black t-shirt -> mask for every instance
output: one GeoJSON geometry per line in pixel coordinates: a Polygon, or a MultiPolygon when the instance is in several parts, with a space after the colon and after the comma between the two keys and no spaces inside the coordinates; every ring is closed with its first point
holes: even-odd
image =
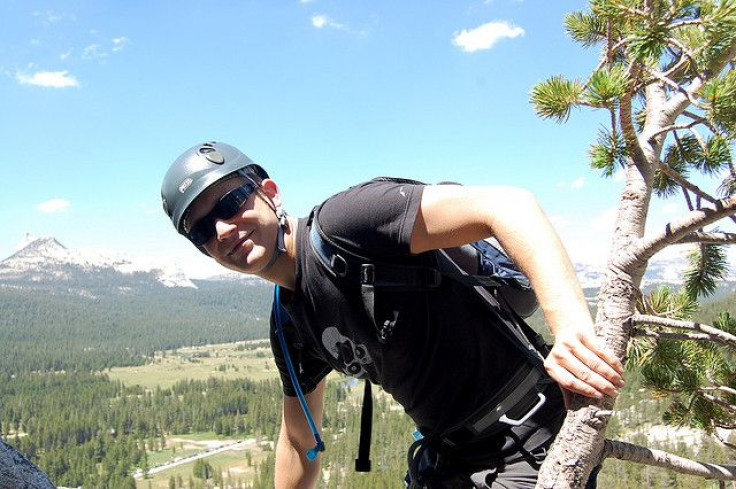
{"type": "MultiPolygon", "coordinates": [[[[429,429],[437,425],[450,426],[464,419],[489,399],[517,368],[522,359],[516,347],[492,324],[484,306],[470,290],[449,280],[432,292],[406,292],[378,295],[376,301],[376,323],[396,319],[391,337],[384,343],[380,342],[376,328],[364,308],[359,287],[331,275],[314,254],[309,236],[311,219],[303,219],[298,222],[296,288],[292,294],[282,289],[282,301],[291,319],[284,327],[291,354],[303,389],[309,393],[332,368],[359,378],[366,377],[392,395],[421,429],[429,429]]],[[[410,255],[410,239],[423,191],[423,185],[389,181],[372,181],[351,188],[328,199],[319,207],[319,224],[325,234],[339,246],[360,256],[382,261],[409,264],[426,262],[430,255],[410,255]]],[[[273,327],[271,341],[286,395],[295,395],[273,327]]]]}

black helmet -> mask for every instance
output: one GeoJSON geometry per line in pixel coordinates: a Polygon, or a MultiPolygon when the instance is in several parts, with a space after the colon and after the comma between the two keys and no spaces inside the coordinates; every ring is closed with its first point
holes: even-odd
{"type": "Polygon", "coordinates": [[[269,175],[263,169],[235,147],[219,142],[208,142],[193,147],[189,149],[176,159],[167,172],[162,183],[161,192],[163,207],[178,232],[183,233],[184,218],[187,210],[194,200],[208,188],[224,177],[236,172],[240,172],[258,184],[269,175]]]}

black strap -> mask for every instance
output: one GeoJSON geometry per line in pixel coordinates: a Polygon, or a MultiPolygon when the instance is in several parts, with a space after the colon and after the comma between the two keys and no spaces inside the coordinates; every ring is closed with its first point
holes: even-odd
{"type": "MultiPolygon", "coordinates": [[[[542,366],[544,359],[539,351],[539,346],[530,341],[519,325],[524,324],[523,320],[514,314],[512,309],[507,306],[487,289],[481,286],[474,286],[470,287],[486,306],[488,310],[497,320],[497,322],[504,326],[497,328],[505,336],[530,360],[533,365],[542,366]]],[[[444,274],[448,276],[455,274],[462,275],[466,273],[442,250],[439,250],[438,255],[440,258],[440,265],[444,274]]]]}
{"type": "Polygon", "coordinates": [[[365,384],[362,409],[361,414],[361,426],[359,446],[358,457],[355,461],[355,472],[371,472],[370,448],[371,439],[373,408],[373,401],[370,381],[366,378],[365,384]]]}
{"type": "Polygon", "coordinates": [[[315,212],[311,222],[310,236],[312,247],[319,261],[335,276],[355,284],[370,285],[382,288],[389,288],[394,291],[422,291],[436,288],[440,286],[443,273],[451,275],[453,279],[466,285],[485,286],[498,286],[502,284],[495,278],[483,275],[472,275],[450,271],[441,272],[435,268],[427,266],[416,266],[381,262],[377,263],[371,259],[360,257],[351,252],[346,251],[330,241],[322,232],[315,212]]]}

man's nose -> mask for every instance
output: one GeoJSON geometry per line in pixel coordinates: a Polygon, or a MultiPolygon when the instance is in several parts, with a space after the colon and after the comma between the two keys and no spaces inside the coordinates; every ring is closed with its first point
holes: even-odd
{"type": "Polygon", "coordinates": [[[237,228],[235,224],[220,219],[215,219],[215,228],[216,234],[218,241],[223,241],[227,239],[237,228]]]}

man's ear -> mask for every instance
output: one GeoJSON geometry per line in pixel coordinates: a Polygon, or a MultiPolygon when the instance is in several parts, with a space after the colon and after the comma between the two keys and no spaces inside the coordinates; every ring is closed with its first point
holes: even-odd
{"type": "Polygon", "coordinates": [[[278,186],[274,180],[266,178],[261,183],[261,189],[264,194],[270,199],[276,208],[281,207],[280,195],[280,191],[278,186]]]}

